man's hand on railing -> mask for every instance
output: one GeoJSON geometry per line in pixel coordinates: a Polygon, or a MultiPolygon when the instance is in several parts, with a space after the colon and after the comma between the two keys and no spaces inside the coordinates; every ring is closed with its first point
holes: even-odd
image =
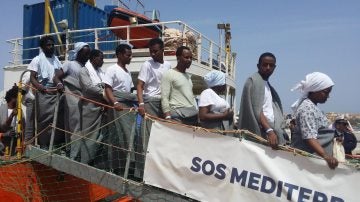
{"type": "Polygon", "coordinates": [[[145,112],[144,103],[139,103],[138,109],[138,113],[142,116],[146,115],[145,114],[145,112]]]}
{"type": "Polygon", "coordinates": [[[65,90],[63,85],[61,82],[56,85],[56,89],[57,89],[59,93],[63,93],[65,90]]]}

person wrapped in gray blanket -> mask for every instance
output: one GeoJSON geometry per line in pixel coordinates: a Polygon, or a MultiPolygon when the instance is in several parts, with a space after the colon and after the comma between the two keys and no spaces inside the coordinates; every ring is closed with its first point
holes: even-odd
{"type": "Polygon", "coordinates": [[[325,114],[320,109],[316,104],[321,104],[326,102],[334,84],[330,77],[323,73],[318,72],[314,72],[307,75],[305,79],[297,84],[292,90],[299,90],[303,95],[291,106],[295,113],[295,132],[292,137],[291,146],[311,153],[315,153],[324,158],[330,168],[333,169],[337,167],[338,163],[337,159],[332,156],[333,139],[334,137],[335,131],[329,128],[329,122],[325,114]]]}
{"type": "MultiPolygon", "coordinates": [[[[35,94],[35,105],[37,120],[37,132],[42,131],[38,138],[38,142],[41,148],[47,149],[49,147],[51,135],[51,129],[43,131],[43,130],[52,124],[54,119],[54,115],[56,103],[60,101],[56,91],[56,86],[53,82],[55,71],[59,70],[63,66],[58,59],[54,54],[54,40],[52,36],[45,36],[40,39],[40,47],[41,49],[39,55],[34,58],[29,65],[27,69],[31,71],[30,81],[35,89],[37,90],[35,94]]],[[[54,145],[59,145],[64,143],[65,139],[63,133],[57,130],[55,130],[54,145]]],[[[62,127],[63,121],[60,117],[57,120],[57,127],[62,127]]],[[[57,116],[61,116],[62,109],[60,104],[57,116]]]]}
{"type": "Polygon", "coordinates": [[[255,73],[247,79],[243,89],[241,100],[238,124],[238,129],[246,129],[267,139],[271,147],[275,149],[278,144],[282,145],[286,143],[285,139],[287,135],[284,129],[285,125],[281,101],[275,89],[270,85],[269,80],[275,69],[276,65],[276,58],[273,53],[266,52],[261,55],[257,64],[258,72],[255,73]]]}
{"type": "Polygon", "coordinates": [[[185,46],[181,46],[176,50],[177,63],[176,67],[169,70],[164,74],[161,85],[161,103],[163,112],[166,119],[171,119],[182,122],[184,124],[193,125],[197,125],[198,119],[198,111],[194,95],[192,89],[193,85],[191,80],[191,76],[185,71],[191,66],[192,60],[192,53],[190,49],[185,46]]]}
{"type": "MultiPolygon", "coordinates": [[[[82,95],[81,88],[79,82],[79,78],[80,70],[85,67],[85,65],[89,58],[90,52],[90,48],[88,44],[83,42],[76,42],[73,50],[69,51],[69,61],[66,62],[61,69],[57,70],[56,71],[54,79],[59,91],[63,91],[64,89],[68,92],[81,96],[82,95]]],[[[65,130],[75,134],[70,136],[71,141],[75,141],[71,145],[70,159],[78,159],[79,157],[80,146],[81,142],[77,140],[81,138],[80,132],[82,131],[81,122],[81,103],[79,98],[73,95],[65,94],[65,111],[65,130]]],[[[68,134],[67,137],[68,140],[68,134]]]]}
{"type": "Polygon", "coordinates": [[[116,120],[109,128],[109,135],[105,141],[114,146],[108,147],[108,155],[109,168],[117,174],[123,174],[125,170],[126,161],[128,157],[128,151],[130,145],[132,148],[133,141],[129,138],[133,138],[135,134],[136,118],[136,113],[130,112],[127,110],[123,111],[124,108],[128,108],[135,107],[137,104],[136,94],[131,94],[132,89],[134,86],[131,75],[126,66],[126,65],[130,64],[132,57],[132,53],[131,46],[127,44],[120,44],[116,49],[117,63],[107,68],[103,81],[105,85],[105,94],[110,104],[114,106],[114,110],[109,111],[109,121],[116,120]]]}
{"type": "Polygon", "coordinates": [[[104,84],[102,83],[104,76],[104,72],[101,68],[103,64],[103,53],[99,50],[93,49],[90,53],[89,61],[85,64],[85,68],[81,68],[79,76],[79,83],[82,90],[82,95],[86,98],[92,100],[93,102],[86,100],[81,100],[82,124],[82,132],[80,135],[87,137],[80,140],[80,161],[83,163],[94,165],[98,163],[101,164],[101,159],[96,158],[102,145],[99,142],[103,141],[104,131],[101,127],[105,123],[106,113],[107,109],[100,105],[95,102],[106,104],[107,103],[103,96],[104,90],[104,84]]]}

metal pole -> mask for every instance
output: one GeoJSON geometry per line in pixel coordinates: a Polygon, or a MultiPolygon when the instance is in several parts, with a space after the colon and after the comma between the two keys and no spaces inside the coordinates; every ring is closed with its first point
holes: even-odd
{"type": "Polygon", "coordinates": [[[99,49],[98,40],[98,32],[96,28],[94,31],[95,43],[94,47],[95,45],[95,49],[99,49]]]}
{"type": "Polygon", "coordinates": [[[57,93],[57,100],[55,106],[54,117],[52,127],[53,125],[52,129],[50,143],[49,148],[49,152],[51,152],[53,148],[54,142],[53,144],[54,140],[55,133],[56,127],[55,129],[56,125],[58,116],[58,112],[59,104],[60,93],[57,93]]]}
{"type": "Polygon", "coordinates": [[[45,0],[45,11],[44,18],[45,16],[44,23],[44,33],[46,34],[50,33],[50,19],[48,11],[48,7],[50,7],[50,2],[49,0],[45,0]]]}

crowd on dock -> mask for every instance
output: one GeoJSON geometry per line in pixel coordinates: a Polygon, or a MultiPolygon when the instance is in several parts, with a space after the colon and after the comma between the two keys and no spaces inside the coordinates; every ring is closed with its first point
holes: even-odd
{"type": "MultiPolygon", "coordinates": [[[[151,58],[142,65],[135,86],[128,68],[132,58],[132,44],[121,43],[116,47],[115,54],[118,61],[103,72],[104,55],[100,50],[92,49],[87,43],[79,42],[74,45],[74,49],[69,52],[69,60],[62,64],[54,53],[54,40],[50,35],[40,38],[41,51],[30,63],[23,78],[23,89],[16,86],[6,92],[6,103],[0,106],[0,126],[1,138],[0,149],[2,153],[14,152],[14,144],[12,140],[15,134],[18,91],[23,93],[23,103],[26,107],[26,119],[20,121],[24,126],[24,141],[28,144],[34,144],[35,124],[39,135],[37,141],[41,148],[48,149],[52,145],[57,146],[72,142],[69,152],[69,157],[87,164],[96,164],[96,158],[99,154],[99,142],[110,143],[120,148],[127,148],[131,138],[130,134],[134,132],[134,122],[140,123],[140,128],[147,136],[142,141],[146,143],[151,129],[151,122],[143,118],[147,116],[174,121],[178,123],[220,130],[235,129],[245,129],[264,138],[273,149],[277,149],[279,145],[288,145],[322,157],[331,169],[335,169],[356,146],[357,141],[347,120],[341,117],[331,124],[318,106],[326,102],[335,84],[329,76],[320,72],[310,73],[292,89],[302,92],[300,98],[292,105],[293,113],[291,124],[291,136],[284,131],[286,126],[281,100],[274,87],[270,84],[269,79],[276,68],[276,56],[269,52],[261,54],[257,63],[257,71],[246,80],[242,92],[240,108],[237,121],[233,124],[234,112],[223,96],[226,89],[226,74],[220,70],[212,70],[203,77],[207,87],[197,98],[193,93],[193,85],[190,74],[186,72],[191,67],[193,56],[191,49],[185,46],[178,47],[176,51],[177,64],[174,68],[164,57],[164,42],[158,38],[151,39],[148,45],[151,58]],[[96,130],[115,118],[118,120],[112,129],[112,135],[104,136],[105,130],[96,130]],[[49,124],[64,130],[48,130],[49,124]],[[130,109],[136,109],[137,113],[128,114],[130,109]],[[142,121],[149,123],[141,125],[142,121]]],[[[111,169],[116,169],[119,164],[124,164],[122,156],[127,154],[117,150],[105,158],[112,160],[111,169]]],[[[139,151],[145,151],[147,146],[143,146],[139,151]]]]}

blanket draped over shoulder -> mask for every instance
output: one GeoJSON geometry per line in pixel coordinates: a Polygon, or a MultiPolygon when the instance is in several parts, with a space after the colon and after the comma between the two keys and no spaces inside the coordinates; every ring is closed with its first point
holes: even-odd
{"type": "MultiPolygon", "coordinates": [[[[243,89],[241,101],[239,117],[238,124],[238,129],[246,129],[254,133],[262,136],[266,139],[266,134],[263,129],[260,128],[260,114],[262,110],[264,102],[265,86],[264,80],[259,73],[255,73],[250,77],[247,80],[243,89]]],[[[272,98],[273,103],[272,103],[274,114],[274,123],[270,123],[270,125],[274,130],[278,137],[279,144],[284,144],[285,142],[284,134],[286,134],[284,130],[285,124],[284,120],[282,107],[280,99],[277,93],[273,87],[269,85],[271,90],[272,98]]]]}
{"type": "MultiPolygon", "coordinates": [[[[113,110],[109,110],[109,122],[116,119],[116,121],[108,126],[108,136],[104,140],[104,142],[110,145],[115,145],[112,147],[107,147],[107,153],[108,163],[109,169],[113,170],[115,174],[123,175],[124,173],[126,164],[131,163],[126,161],[130,154],[131,162],[133,162],[135,157],[133,152],[128,152],[134,150],[134,141],[136,133],[137,121],[137,113],[126,110],[120,111],[113,110]]],[[[121,103],[124,108],[134,107],[137,102],[136,95],[117,91],[114,91],[113,94],[117,101],[121,103]]]]}
{"type": "MultiPolygon", "coordinates": [[[[97,104],[90,102],[86,100],[81,100],[82,122],[82,131],[81,136],[85,136],[87,137],[80,140],[80,161],[83,163],[90,163],[96,165],[100,162],[101,158],[95,158],[99,156],[100,149],[104,146],[98,142],[102,142],[106,130],[103,130],[102,127],[106,120],[106,114],[107,110],[103,107],[97,104]]],[[[94,101],[106,104],[105,100],[103,97],[103,91],[104,89],[101,83],[94,85],[91,80],[88,70],[84,67],[80,72],[79,78],[83,96],[94,101]]]]}
{"type": "MultiPolygon", "coordinates": [[[[328,154],[332,155],[333,153],[333,141],[335,133],[335,130],[330,128],[320,128],[319,130],[318,128],[318,133],[316,139],[326,152],[328,154]]],[[[291,138],[291,146],[295,148],[297,148],[310,153],[315,153],[315,152],[309,145],[306,140],[307,139],[303,139],[302,134],[298,126],[296,128],[291,138]]],[[[298,103],[298,107],[302,104],[305,99],[303,97],[298,103]]],[[[295,111],[295,115],[298,111],[296,107],[295,111]]]]}

